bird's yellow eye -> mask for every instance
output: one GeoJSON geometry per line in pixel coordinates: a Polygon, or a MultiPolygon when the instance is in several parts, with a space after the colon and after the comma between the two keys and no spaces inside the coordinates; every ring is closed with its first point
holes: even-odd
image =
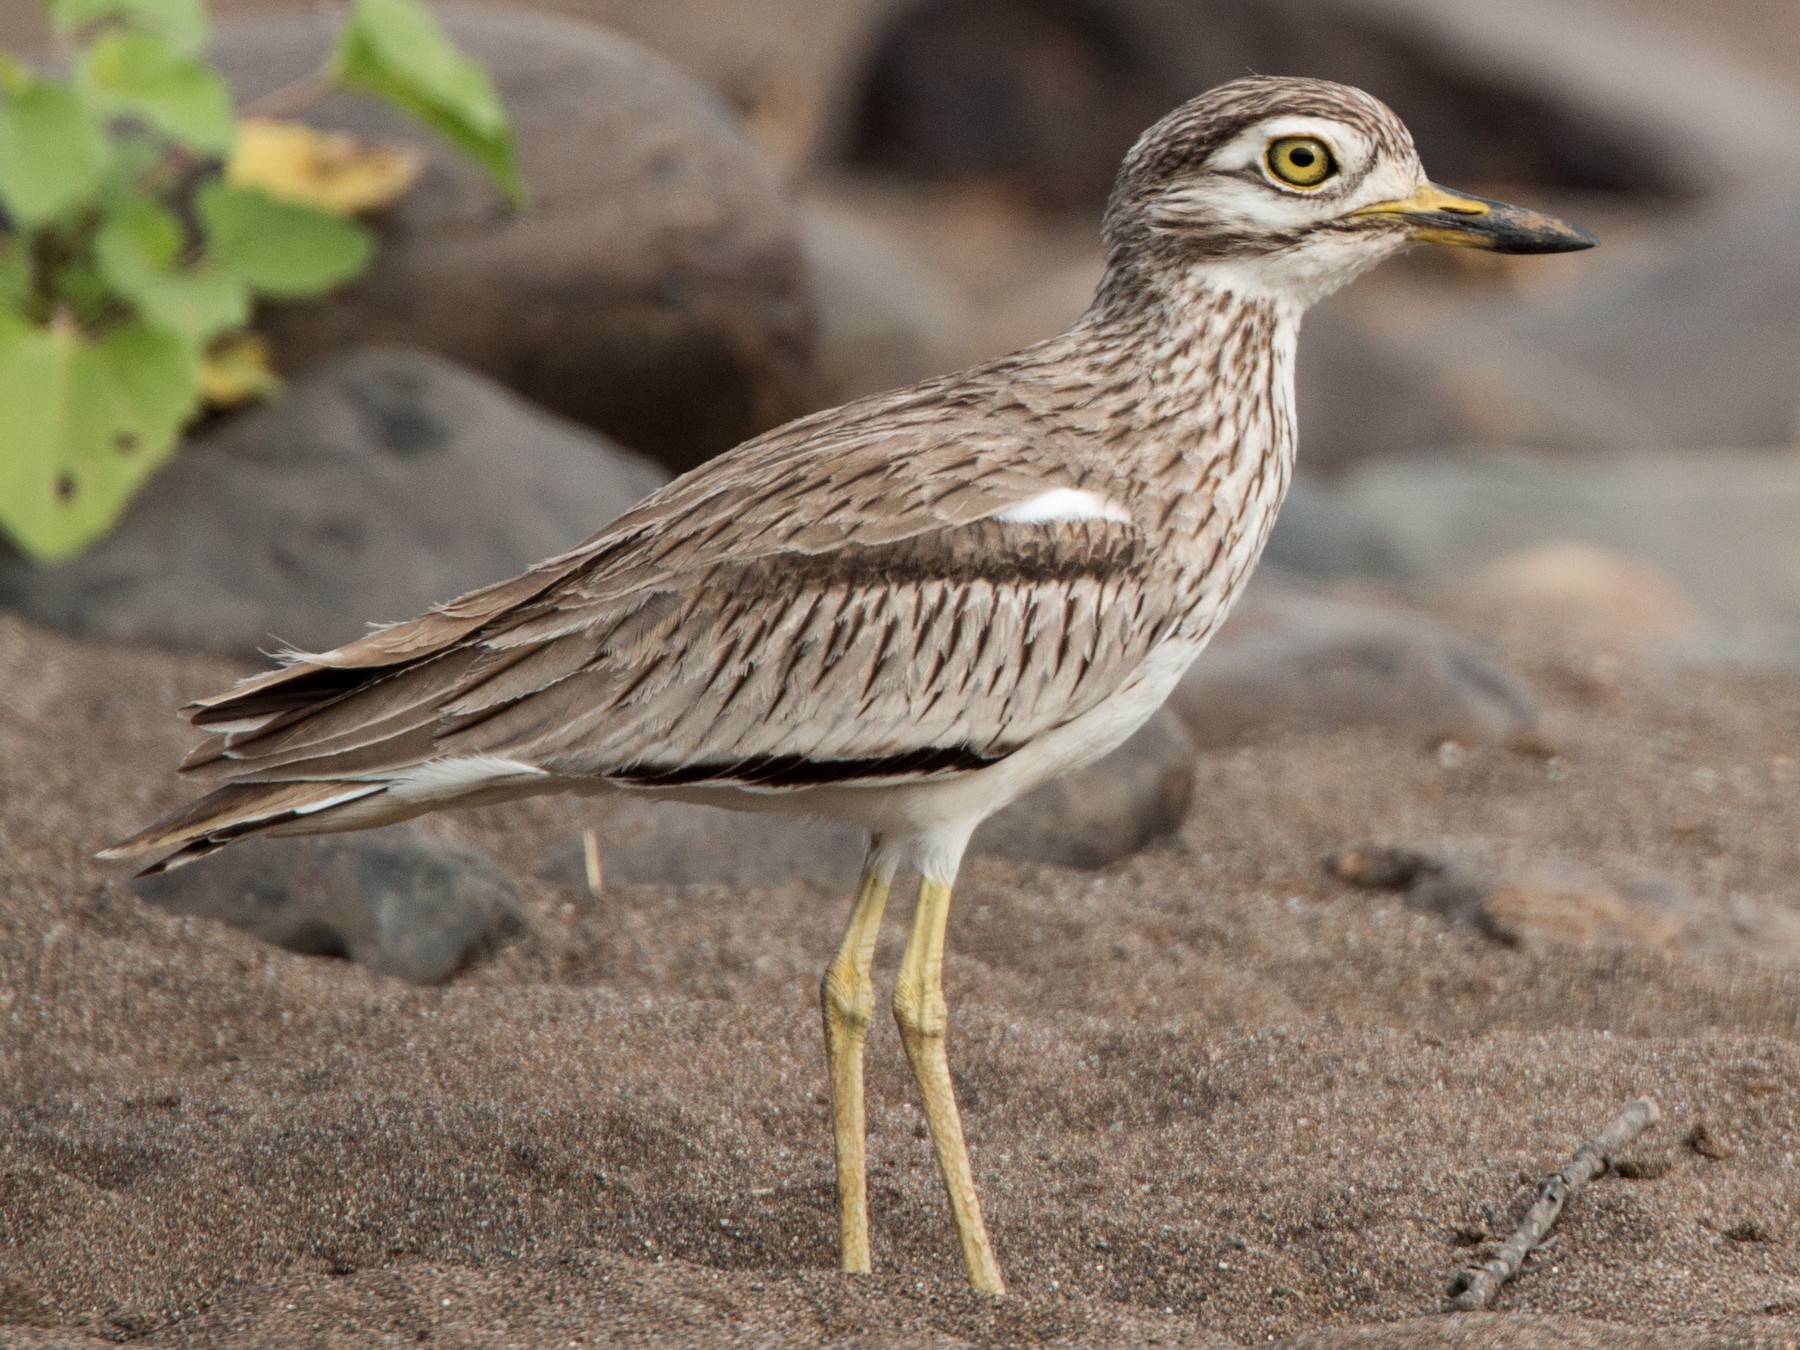
{"type": "Polygon", "coordinates": [[[1281,182],[1298,188],[1309,189],[1318,187],[1337,172],[1337,166],[1326,144],[1318,138],[1310,136],[1288,136],[1273,141],[1265,152],[1268,171],[1281,182]]]}

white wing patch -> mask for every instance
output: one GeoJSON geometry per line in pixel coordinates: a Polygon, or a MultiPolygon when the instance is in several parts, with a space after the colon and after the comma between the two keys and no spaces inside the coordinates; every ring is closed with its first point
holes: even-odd
{"type": "Polygon", "coordinates": [[[546,770],[518,761],[490,755],[477,755],[435,759],[397,771],[387,778],[388,792],[402,800],[449,800],[484,789],[511,786],[546,776],[546,770]]]}
{"type": "Polygon", "coordinates": [[[1130,523],[1131,517],[1123,507],[1089,490],[1058,487],[1046,491],[1016,504],[989,518],[1003,523],[1044,524],[1064,521],[1105,520],[1121,523],[1130,523]]]}
{"type": "Polygon", "coordinates": [[[314,803],[295,808],[292,812],[293,816],[301,817],[311,815],[353,802],[384,791],[383,784],[371,784],[357,786],[335,795],[314,803]]]}

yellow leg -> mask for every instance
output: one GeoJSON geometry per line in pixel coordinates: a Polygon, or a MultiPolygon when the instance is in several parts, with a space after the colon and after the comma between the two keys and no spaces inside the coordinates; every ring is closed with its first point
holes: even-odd
{"type": "Polygon", "coordinates": [[[841,1268],[848,1273],[871,1272],[866,1192],[863,1048],[875,1001],[870,972],[880,923],[894,869],[883,861],[878,839],[871,848],[857,899],[837,955],[824,975],[821,997],[827,1052],[837,1171],[840,1230],[841,1268]]]}
{"type": "Polygon", "coordinates": [[[972,1179],[946,1056],[947,1008],[941,985],[941,969],[951,885],[928,880],[921,883],[918,903],[895,988],[894,1009],[907,1055],[917,1082],[971,1285],[979,1291],[996,1294],[1005,1292],[985,1228],[972,1179]]]}

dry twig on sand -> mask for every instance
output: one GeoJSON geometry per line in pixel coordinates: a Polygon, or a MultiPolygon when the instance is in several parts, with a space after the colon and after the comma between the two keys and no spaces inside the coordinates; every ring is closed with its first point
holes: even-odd
{"type": "Polygon", "coordinates": [[[1540,1182],[1537,1199],[1511,1236],[1491,1259],[1479,1266],[1468,1266],[1453,1279],[1448,1289],[1451,1311],[1472,1311],[1488,1307],[1504,1284],[1517,1274],[1527,1256],[1544,1241],[1566,1201],[1585,1184],[1608,1169],[1614,1157],[1660,1119],[1661,1111],[1655,1100],[1647,1096],[1632,1101],[1600,1135],[1581,1144],[1566,1165],[1540,1182]]]}

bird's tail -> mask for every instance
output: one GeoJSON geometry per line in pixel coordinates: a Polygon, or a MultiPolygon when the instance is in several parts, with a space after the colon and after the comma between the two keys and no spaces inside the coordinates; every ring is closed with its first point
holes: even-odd
{"type": "Polygon", "coordinates": [[[242,838],[262,834],[309,834],[380,824],[411,813],[381,809],[374,800],[388,791],[388,784],[378,781],[338,781],[227,783],[97,854],[101,860],[137,862],[150,859],[136,875],[154,875],[196,860],[242,838]]]}

